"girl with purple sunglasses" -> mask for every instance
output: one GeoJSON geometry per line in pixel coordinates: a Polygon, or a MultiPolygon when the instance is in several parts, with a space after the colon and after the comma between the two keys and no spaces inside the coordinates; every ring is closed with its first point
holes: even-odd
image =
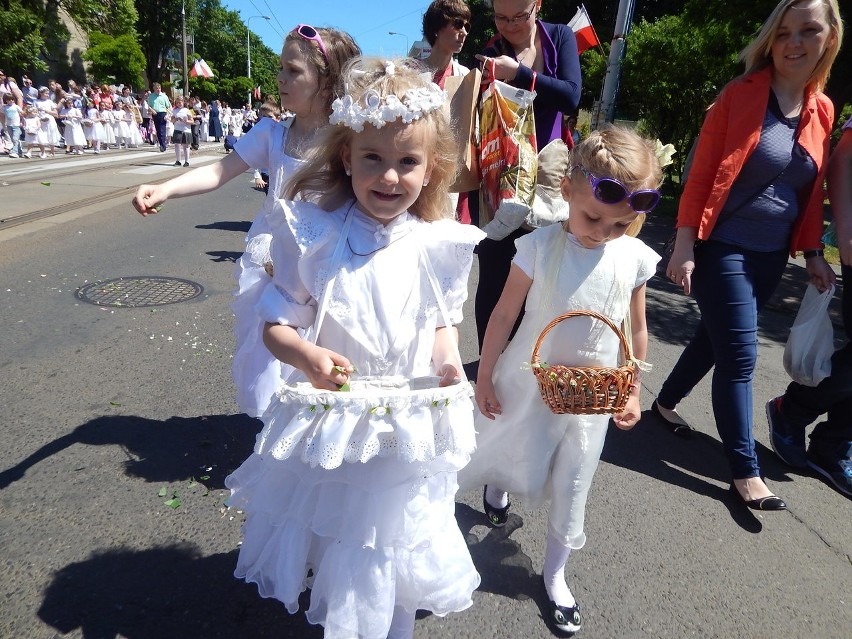
{"type": "MultiPolygon", "coordinates": [[[[463,489],[484,484],[483,507],[490,524],[502,528],[509,518],[508,492],[524,496],[532,507],[550,498],[551,502],[542,576],[550,604],[548,620],[560,632],[576,632],[581,626],[579,607],[565,580],[564,568],[571,551],[585,544],[584,517],[587,494],[602,451],[610,415],[560,415],[552,413],[541,397],[532,371],[523,369],[541,332],[556,317],[568,311],[595,310],[619,326],[629,315],[634,357],[639,361],[646,357],[645,282],[654,275],[660,256],[635,237],[645,216],[658,204],[662,169],[650,144],[633,132],[615,127],[592,133],[568,155],[560,191],[571,207],[568,221],[543,227],[515,241],[517,249],[506,285],[488,323],[479,366],[475,398],[480,412],[476,419],[477,448],[468,467],[460,471],[459,482],[463,489]],[[510,332],[526,300],[525,313],[514,340],[506,347],[510,332]]],[[[590,317],[578,317],[560,323],[548,334],[540,352],[542,361],[573,366],[617,366],[620,340],[610,328],[590,317]]],[[[624,411],[612,417],[617,427],[630,430],[641,418],[638,375],[624,411]]]]}

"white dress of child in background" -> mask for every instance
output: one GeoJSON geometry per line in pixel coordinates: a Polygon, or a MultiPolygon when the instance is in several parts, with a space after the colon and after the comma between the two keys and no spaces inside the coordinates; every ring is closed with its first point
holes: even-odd
{"type": "Polygon", "coordinates": [[[128,133],[127,143],[130,148],[137,148],[143,141],[135,116],[131,108],[129,106],[124,110],[123,119],[126,126],[128,133]]]}
{"type": "Polygon", "coordinates": [[[112,110],[104,108],[99,110],[100,120],[103,128],[105,140],[102,143],[101,148],[105,150],[111,145],[117,142],[115,134],[114,122],[114,118],[112,110]]]}
{"type": "Polygon", "coordinates": [[[284,152],[289,123],[277,122],[271,118],[264,118],[235,146],[235,151],[249,167],[269,167],[269,193],[252,223],[246,238],[246,249],[237,263],[235,274],[237,285],[232,306],[235,317],[236,348],[232,366],[232,373],[237,391],[237,402],[241,410],[254,417],[260,417],[281,382],[292,370],[273,356],[264,345],[262,338],[264,322],[257,314],[255,306],[270,279],[267,269],[272,262],[270,252],[272,219],[281,213],[275,198],[283,196],[286,182],[305,161],[288,155],[284,152]]]}
{"type": "MultiPolygon", "coordinates": [[[[322,393],[295,396],[284,385],[270,405],[253,454],[225,482],[232,492],[229,505],[247,512],[236,575],[258,585],[261,596],[279,598],[291,613],[299,609],[299,594],[311,587],[310,622],[324,625],[326,638],[386,637],[395,605],[412,613],[421,608],[440,616],[467,608],[479,579],[454,516],[457,471],[467,462],[475,444],[469,385],[461,384],[457,396],[438,402],[429,393],[394,403],[381,397],[339,403],[324,409],[322,393]]],[[[358,211],[352,203],[330,213],[306,202],[282,203],[273,221],[274,277],[257,307],[264,320],[306,328],[316,321],[317,302],[328,288],[327,310],[316,343],[345,356],[356,366],[353,382],[365,376],[398,376],[409,379],[436,374],[431,364],[436,327],[444,324],[434,289],[440,290],[452,323],[460,323],[474,247],[483,235],[479,229],[448,220],[426,223],[405,212],[385,227],[358,211]],[[343,250],[339,269],[332,264],[339,247],[343,250]],[[344,221],[348,213],[354,217],[347,235],[344,221]],[[430,282],[424,254],[435,276],[430,282]]]]}
{"type": "MultiPolygon", "coordinates": [[[[570,492],[572,498],[556,500],[550,508],[549,525],[551,532],[573,550],[585,545],[584,520],[586,497],[602,451],[610,415],[555,415],[541,398],[535,377],[528,366],[536,339],[551,320],[567,311],[594,310],[620,325],[629,311],[632,292],[654,275],[659,256],[641,241],[626,235],[591,249],[584,246],[560,224],[552,224],[516,240],[517,252],[512,262],[533,280],[525,305],[525,314],[517,333],[497,362],[492,379],[503,412],[492,421],[476,413],[477,449],[469,465],[459,475],[463,490],[488,484],[522,497],[530,508],[552,498],[552,489],[570,492]]],[[[620,340],[608,325],[588,317],[565,319],[546,335],[539,353],[540,361],[577,366],[619,366],[620,340]]]]}
{"type": "Polygon", "coordinates": [[[113,125],[117,146],[119,148],[127,148],[129,141],[130,132],[124,117],[125,112],[122,107],[121,103],[115,103],[113,111],[113,125]]]}
{"type": "Polygon", "coordinates": [[[77,154],[81,154],[83,149],[87,147],[87,141],[82,124],[82,114],[79,108],[73,107],[65,110],[65,124],[64,135],[66,147],[77,147],[75,151],[77,154]]]}

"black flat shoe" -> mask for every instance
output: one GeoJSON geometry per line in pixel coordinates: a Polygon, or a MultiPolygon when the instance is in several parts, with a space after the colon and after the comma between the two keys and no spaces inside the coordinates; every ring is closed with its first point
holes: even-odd
{"type": "Polygon", "coordinates": [[[651,410],[658,419],[670,429],[672,433],[680,437],[687,439],[692,437],[694,433],[694,429],[685,422],[682,423],[669,420],[661,413],[657,400],[655,400],[652,405],[651,410]]]}
{"type": "Polygon", "coordinates": [[[559,606],[553,601],[549,601],[550,613],[550,619],[558,631],[571,634],[576,633],[581,627],[581,618],[578,603],[571,607],[559,606]]]}
{"type": "Polygon", "coordinates": [[[782,499],[774,495],[769,496],[757,499],[745,500],[732,483],[729,490],[736,496],[739,501],[743,503],[749,508],[753,510],[764,511],[778,511],[787,510],[787,505],[782,499]]]}
{"type": "Polygon", "coordinates": [[[487,485],[483,488],[483,510],[492,526],[499,528],[506,525],[508,518],[508,513],[511,503],[507,503],[505,507],[501,508],[497,508],[490,505],[487,501],[486,497],[487,485]]]}

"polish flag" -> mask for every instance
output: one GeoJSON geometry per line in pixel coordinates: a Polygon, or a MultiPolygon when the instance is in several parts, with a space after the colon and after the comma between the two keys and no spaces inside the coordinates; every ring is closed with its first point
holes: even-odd
{"type": "Polygon", "coordinates": [[[582,54],[586,50],[595,46],[599,46],[600,42],[591,23],[589,16],[583,4],[581,4],[568,26],[574,31],[577,42],[578,54],[582,54]]]}

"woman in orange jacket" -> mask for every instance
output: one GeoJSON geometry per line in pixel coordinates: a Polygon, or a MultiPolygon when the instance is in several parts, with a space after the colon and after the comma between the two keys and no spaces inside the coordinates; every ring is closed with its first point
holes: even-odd
{"type": "Polygon", "coordinates": [[[678,435],[691,436],[691,429],[677,412],[676,406],[713,367],[712,398],[715,421],[733,475],[731,489],[748,507],[759,510],[785,510],[787,504],[771,492],[761,477],[753,436],[752,381],[757,355],[757,314],[776,288],[790,255],[803,251],[810,280],[822,290],[834,281],[834,272],[825,261],[821,250],[823,183],[834,116],[833,105],[822,91],[842,40],[842,25],[836,0],[781,0],[751,43],[741,53],[747,72],[727,85],[711,107],[700,132],[694,161],[679,207],[675,248],[665,274],[687,294],[692,293],[702,314],[696,332],[662,387],[652,409],[678,435]]]}

